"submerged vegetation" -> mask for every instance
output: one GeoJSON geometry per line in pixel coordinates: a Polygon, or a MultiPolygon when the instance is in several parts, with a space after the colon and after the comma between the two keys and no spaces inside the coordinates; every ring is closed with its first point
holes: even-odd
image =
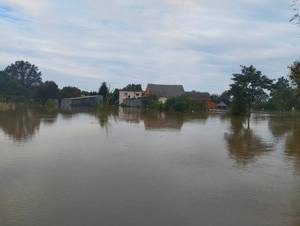
{"type": "Polygon", "coordinates": [[[0,112],[7,111],[14,111],[16,108],[16,104],[12,103],[0,103],[0,112]]]}
{"type": "Polygon", "coordinates": [[[206,110],[205,107],[202,102],[196,101],[189,98],[185,96],[179,96],[181,97],[177,97],[169,98],[164,105],[164,109],[168,111],[185,112],[198,112],[206,110]]]}

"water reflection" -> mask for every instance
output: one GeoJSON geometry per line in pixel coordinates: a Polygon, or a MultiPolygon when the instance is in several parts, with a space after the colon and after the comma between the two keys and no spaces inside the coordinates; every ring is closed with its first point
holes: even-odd
{"type": "Polygon", "coordinates": [[[180,131],[183,125],[184,121],[184,117],[181,115],[172,114],[170,115],[166,115],[165,113],[157,112],[158,113],[152,112],[154,113],[149,113],[144,115],[144,126],[146,130],[165,130],[163,129],[172,130],[178,130],[180,131]]]}
{"type": "Polygon", "coordinates": [[[294,120],[291,120],[291,117],[287,115],[270,115],[268,119],[268,125],[269,129],[274,137],[275,138],[278,140],[278,139],[282,139],[286,134],[291,132],[293,130],[293,126],[294,120]]]}
{"type": "Polygon", "coordinates": [[[118,110],[118,116],[120,120],[125,121],[131,123],[139,123],[142,119],[142,111],[140,109],[136,108],[127,108],[119,107],[118,110]]]}
{"type": "Polygon", "coordinates": [[[199,225],[199,218],[204,225],[290,225],[291,220],[296,222],[300,207],[299,192],[300,176],[294,173],[295,169],[300,171],[300,120],[296,117],[273,115],[260,115],[252,117],[250,129],[246,119],[222,115],[198,114],[165,114],[157,112],[143,112],[136,109],[116,109],[116,111],[78,111],[51,113],[39,110],[20,109],[13,112],[0,113],[0,141],[1,145],[0,172],[1,191],[0,202],[0,225],[55,225],[59,220],[64,225],[96,225],[103,221],[105,225],[142,225],[146,221],[150,225],[199,225]],[[27,140],[34,137],[30,142],[13,145],[10,140],[2,139],[3,132],[15,140],[27,140]],[[104,130],[113,132],[109,138],[105,137],[104,130]],[[230,206],[229,212],[224,211],[224,206],[230,206]],[[151,217],[146,217],[145,212],[151,212],[151,217]],[[259,159],[254,165],[250,163],[259,159]]]}
{"type": "Polygon", "coordinates": [[[273,136],[278,140],[282,140],[285,154],[289,159],[294,161],[295,165],[295,167],[300,173],[300,124],[299,115],[281,114],[279,115],[272,115],[269,117],[268,124],[270,130],[273,136]]]}
{"type": "Polygon", "coordinates": [[[6,135],[7,135],[11,138],[16,141],[25,141],[33,137],[38,131],[40,127],[41,122],[49,125],[55,123],[57,117],[57,113],[52,113],[50,114],[42,110],[39,111],[35,110],[20,108],[22,109],[17,109],[12,111],[6,112],[0,112],[0,127],[6,135]]]}
{"type": "Polygon", "coordinates": [[[131,123],[138,123],[143,122],[144,124],[144,128],[147,130],[176,130],[180,131],[183,125],[184,121],[184,116],[179,114],[168,114],[161,112],[156,111],[152,111],[144,112],[139,109],[131,108],[121,108],[120,106],[119,111],[119,119],[131,123]]]}
{"type": "Polygon", "coordinates": [[[257,156],[259,156],[264,153],[272,150],[272,145],[263,141],[263,139],[256,135],[252,129],[248,127],[247,118],[237,117],[233,117],[229,119],[230,121],[230,132],[225,134],[225,139],[227,143],[227,148],[229,152],[229,156],[233,159],[240,165],[244,165],[255,160],[257,156]]]}

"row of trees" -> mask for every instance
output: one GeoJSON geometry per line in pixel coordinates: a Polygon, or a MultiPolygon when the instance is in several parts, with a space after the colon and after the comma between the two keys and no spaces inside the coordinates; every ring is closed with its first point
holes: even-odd
{"type": "MultiPolygon", "coordinates": [[[[53,81],[47,81],[43,82],[42,77],[42,72],[35,65],[28,62],[22,61],[18,61],[8,66],[2,71],[0,71],[0,102],[23,102],[29,100],[33,100],[41,103],[45,103],[49,99],[67,98],[74,97],[78,97],[84,95],[95,95],[99,92],[91,92],[83,91],[76,87],[67,86],[60,89],[57,84],[53,81]]],[[[105,82],[102,86],[101,93],[109,92],[107,87],[105,82]],[[102,90],[106,87],[107,90],[102,90]]]]}
{"type": "Polygon", "coordinates": [[[262,72],[258,70],[253,66],[241,66],[241,72],[233,75],[232,79],[233,83],[230,85],[230,89],[219,96],[213,94],[212,99],[216,102],[224,102],[231,106],[232,113],[237,115],[248,114],[254,109],[259,109],[283,111],[288,111],[294,108],[300,108],[300,61],[295,61],[289,68],[289,73],[288,78],[282,77],[275,81],[262,74],[262,72]]]}
{"type": "MultiPolygon", "coordinates": [[[[33,100],[44,104],[47,100],[52,99],[57,99],[75,97],[93,95],[102,95],[106,104],[112,105],[118,103],[119,93],[119,89],[111,90],[104,81],[98,91],[86,92],[88,91],[83,91],[76,87],[67,86],[60,89],[57,84],[53,81],[47,81],[43,82],[42,77],[42,73],[37,66],[28,62],[24,61],[18,61],[8,66],[2,71],[0,71],[0,102],[23,102],[29,100],[33,100]]],[[[137,91],[142,91],[142,88],[140,84],[130,84],[122,89],[124,90],[137,91]]]]}
{"type": "MultiPolygon", "coordinates": [[[[241,66],[241,72],[233,75],[232,79],[233,83],[230,85],[230,89],[224,92],[220,95],[211,95],[214,102],[224,102],[231,106],[232,114],[249,114],[252,109],[261,109],[287,111],[293,108],[300,108],[300,61],[295,61],[289,68],[289,73],[288,77],[282,77],[275,81],[269,78],[253,66],[241,66]]],[[[44,104],[49,99],[76,97],[87,95],[94,95],[99,94],[103,96],[106,104],[112,105],[118,103],[119,93],[118,89],[111,91],[104,81],[98,91],[90,92],[82,91],[76,87],[63,87],[61,90],[56,83],[52,81],[42,81],[42,74],[38,67],[25,61],[18,61],[8,66],[2,71],[0,71],[0,101],[5,102],[11,101],[16,102],[28,100],[34,100],[44,104]]],[[[184,109],[199,110],[193,102],[189,101],[182,96],[181,98],[172,98],[166,103],[165,108],[177,110],[184,109]]],[[[159,107],[156,97],[152,97],[142,101],[146,108],[150,107],[155,108],[159,107]]],[[[124,90],[137,91],[142,91],[141,85],[134,84],[130,84],[122,89],[124,90]]]]}

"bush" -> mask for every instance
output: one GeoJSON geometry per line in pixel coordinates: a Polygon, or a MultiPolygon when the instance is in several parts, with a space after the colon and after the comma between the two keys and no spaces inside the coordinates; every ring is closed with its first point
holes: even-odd
{"type": "Polygon", "coordinates": [[[146,97],[143,97],[142,100],[142,104],[143,108],[148,109],[160,109],[162,108],[162,104],[159,101],[158,97],[155,95],[150,95],[146,97]]]}
{"type": "Polygon", "coordinates": [[[56,105],[54,101],[52,99],[48,99],[45,104],[45,107],[47,111],[54,111],[56,109],[56,105]]]}
{"type": "Polygon", "coordinates": [[[164,105],[164,109],[168,111],[187,112],[197,112],[204,111],[205,109],[204,104],[199,101],[193,100],[188,97],[184,96],[179,96],[181,97],[177,97],[169,98],[164,105]]]}

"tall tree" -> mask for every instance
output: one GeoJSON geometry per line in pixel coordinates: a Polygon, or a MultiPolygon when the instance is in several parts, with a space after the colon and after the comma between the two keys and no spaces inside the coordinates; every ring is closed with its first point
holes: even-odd
{"type": "Polygon", "coordinates": [[[280,77],[274,85],[273,85],[271,93],[271,102],[273,107],[277,110],[285,111],[290,110],[293,106],[294,95],[293,94],[293,90],[288,79],[281,77],[281,79],[280,77]]]}
{"type": "Polygon", "coordinates": [[[254,105],[259,103],[266,99],[267,95],[266,91],[271,89],[272,85],[272,81],[268,77],[264,75],[253,66],[252,65],[248,67],[246,66],[241,66],[241,73],[234,74],[232,79],[234,83],[230,85],[230,91],[229,91],[233,98],[233,110],[232,108],[234,114],[242,114],[246,112],[250,114],[251,110],[254,105]]]}
{"type": "Polygon", "coordinates": [[[292,81],[293,85],[296,86],[297,90],[299,90],[299,94],[300,92],[300,61],[296,61],[290,66],[289,67],[289,77],[292,81]]]}
{"type": "Polygon", "coordinates": [[[15,63],[10,65],[6,67],[5,72],[13,79],[20,81],[20,82],[23,86],[27,88],[31,88],[33,87],[41,84],[42,80],[41,76],[42,74],[39,70],[37,66],[26,61],[16,61],[15,63]]]}
{"type": "Polygon", "coordinates": [[[127,86],[123,88],[123,90],[128,91],[142,91],[142,87],[141,84],[128,84],[127,86]]]}
{"type": "Polygon", "coordinates": [[[230,103],[230,95],[229,91],[225,91],[220,95],[216,94],[212,94],[211,97],[212,101],[216,103],[224,102],[225,104],[229,105],[230,103]]]}
{"type": "Polygon", "coordinates": [[[107,86],[106,82],[103,82],[99,89],[99,95],[102,95],[104,99],[105,101],[109,93],[109,90],[107,86]]]}
{"type": "Polygon", "coordinates": [[[0,101],[15,101],[22,100],[28,96],[28,90],[23,87],[19,82],[19,81],[13,79],[4,72],[0,71],[0,101]]]}
{"type": "Polygon", "coordinates": [[[112,104],[118,104],[119,100],[119,89],[115,89],[112,94],[112,104]]]}
{"type": "Polygon", "coordinates": [[[59,95],[60,98],[65,98],[80,97],[81,95],[81,90],[79,88],[75,87],[71,87],[67,86],[69,87],[64,87],[60,90],[59,95]]]}
{"type": "Polygon", "coordinates": [[[55,82],[51,81],[47,81],[36,87],[35,92],[35,98],[43,103],[44,103],[49,99],[54,99],[58,97],[59,90],[57,85],[55,82]]]}
{"type": "Polygon", "coordinates": [[[292,83],[292,84],[295,88],[296,92],[296,99],[295,104],[298,109],[300,109],[300,61],[296,61],[290,66],[289,67],[289,78],[291,79],[292,83]]]}

